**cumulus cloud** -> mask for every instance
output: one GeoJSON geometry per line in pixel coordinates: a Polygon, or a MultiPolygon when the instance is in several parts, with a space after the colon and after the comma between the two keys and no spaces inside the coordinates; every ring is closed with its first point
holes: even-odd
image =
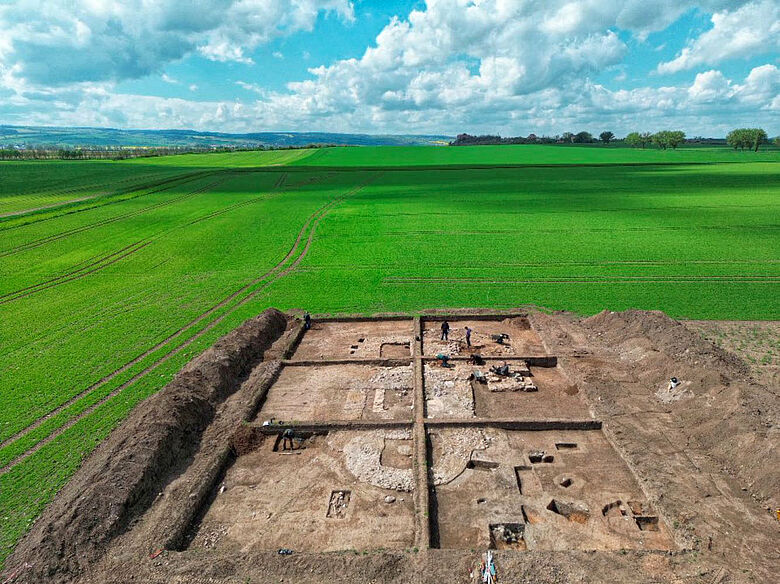
{"type": "Polygon", "coordinates": [[[718,12],[712,15],[712,28],[705,32],[685,47],[675,59],[658,64],[658,73],[673,73],[703,65],[711,65],[728,59],[748,57],[780,50],[780,4],[775,0],[765,0],[760,2],[750,3],[735,10],[718,12]]]}
{"type": "MultiPolygon", "coordinates": [[[[596,122],[619,133],[641,127],[648,129],[674,125],[695,133],[720,132],[722,124],[757,123],[756,112],[762,112],[776,125],[778,113],[778,69],[771,63],[754,69],[743,79],[729,79],[716,69],[701,72],[691,81],[673,86],[612,90],[591,81],[604,71],[619,71],[628,50],[626,37],[642,39],[654,31],[664,29],[693,7],[716,14],[721,22],[744,19],[744,13],[769,3],[732,0],[545,0],[427,0],[425,6],[390,21],[360,56],[310,68],[308,78],[289,83],[283,91],[270,91],[248,78],[236,83],[245,101],[200,101],[116,94],[110,80],[127,77],[123,59],[135,58],[134,68],[162,73],[161,65],[196,50],[213,60],[250,61],[253,48],[279,35],[312,27],[321,11],[330,10],[346,21],[354,18],[352,3],[342,0],[215,0],[200,14],[183,0],[87,1],[55,27],[60,0],[50,0],[51,9],[36,22],[9,24],[8,13],[0,7],[0,31],[13,30],[10,43],[0,33],[0,89],[10,96],[0,107],[0,117],[30,123],[192,128],[234,131],[287,128],[382,133],[483,131],[509,133],[554,133],[596,122]],[[108,42],[96,23],[114,27],[119,49],[95,64],[104,73],[74,76],[72,68],[63,82],[24,49],[77,42],[91,51],[108,42]],[[139,20],[117,15],[134,2],[150,8],[139,20]],[[29,105],[42,99],[56,105],[44,110],[29,105]],[[19,120],[21,111],[36,111],[19,120]],[[13,27],[26,27],[22,35],[13,27]]],[[[74,66],[77,71],[83,59],[79,53],[74,66]]]]}
{"type": "Polygon", "coordinates": [[[354,19],[353,4],[347,0],[194,0],[85,0],[77,3],[67,0],[17,0],[10,4],[0,4],[0,67],[16,70],[16,74],[31,84],[54,85],[78,82],[115,81],[142,77],[162,70],[167,63],[180,59],[197,50],[211,60],[250,62],[249,53],[258,46],[280,36],[303,30],[311,30],[320,11],[333,11],[346,21],[354,19]]]}
{"type": "Polygon", "coordinates": [[[731,82],[719,71],[711,70],[706,72],[697,74],[693,84],[688,89],[688,96],[694,102],[707,102],[722,101],[728,99],[733,93],[731,82]]]}
{"type": "MultiPolygon", "coordinates": [[[[445,108],[422,101],[419,108],[402,108],[367,106],[334,111],[324,110],[318,102],[304,103],[295,94],[269,93],[252,84],[242,83],[251,91],[258,90],[261,94],[255,102],[200,101],[114,93],[95,86],[83,86],[78,100],[59,94],[40,97],[48,100],[48,109],[36,108],[34,114],[25,114],[25,123],[45,125],[82,125],[178,128],[243,132],[273,128],[305,128],[325,131],[390,132],[456,133],[463,130],[496,131],[497,127],[516,134],[555,134],[567,129],[599,131],[607,128],[621,135],[633,130],[683,129],[692,135],[722,135],[736,125],[765,125],[766,121],[777,123],[780,112],[780,101],[776,98],[780,84],[780,69],[769,64],[754,68],[743,80],[730,80],[717,70],[700,73],[692,83],[658,88],[643,87],[629,90],[612,90],[591,82],[575,87],[547,88],[521,96],[507,96],[480,105],[464,99],[456,87],[444,99],[449,105],[445,108]]],[[[0,115],[12,116],[15,105],[0,105],[0,115]]]]}
{"type": "MultiPolygon", "coordinates": [[[[396,131],[405,123],[443,124],[449,129],[457,127],[519,127],[521,119],[526,127],[588,115],[608,116],[608,108],[596,107],[602,101],[619,110],[667,112],[671,115],[679,114],[679,103],[704,105],[732,101],[739,89],[717,71],[704,72],[690,87],[666,88],[619,92],[602,91],[588,81],[589,77],[620,63],[628,48],[614,29],[630,29],[639,36],[666,26],[692,5],[685,2],[649,2],[596,0],[535,2],[498,0],[428,0],[425,9],[412,11],[406,19],[394,18],[377,36],[376,43],[361,56],[310,69],[313,79],[288,84],[288,93],[266,94],[261,101],[268,109],[278,105],[297,113],[302,123],[334,116],[349,117],[366,131],[387,126],[394,119],[399,125],[396,131]]],[[[700,2],[700,6],[713,10],[729,6],[740,11],[741,2],[700,2]]]]}

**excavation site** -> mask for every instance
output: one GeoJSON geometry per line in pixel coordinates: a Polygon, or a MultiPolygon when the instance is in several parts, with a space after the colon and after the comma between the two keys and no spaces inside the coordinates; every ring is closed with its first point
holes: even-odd
{"type": "Polygon", "coordinates": [[[658,312],[605,312],[589,318],[529,310],[491,313],[483,310],[436,311],[420,315],[340,316],[288,314],[271,309],[248,321],[188,364],[163,390],[141,404],[84,463],[10,556],[2,582],[288,582],[477,583],[487,559],[497,582],[770,582],[778,562],[777,437],[771,430],[777,402],[770,388],[757,382],[741,359],[712,345],[694,330],[658,312]]]}

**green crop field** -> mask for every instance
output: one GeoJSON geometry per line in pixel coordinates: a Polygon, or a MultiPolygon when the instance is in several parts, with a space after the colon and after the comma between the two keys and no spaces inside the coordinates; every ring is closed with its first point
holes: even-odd
{"type": "Polygon", "coordinates": [[[348,148],[176,156],[118,162],[0,162],[0,538],[0,564],[37,515],[89,453],[136,404],[162,387],[183,364],[245,319],[270,306],[328,312],[416,311],[436,307],[514,307],[530,304],[585,313],[630,308],[659,309],[684,319],[780,319],[780,152],[751,153],[707,148],[670,151],[542,146],[447,148],[422,147],[348,148]]]}
{"type": "Polygon", "coordinates": [[[313,150],[311,155],[296,160],[291,164],[307,166],[346,167],[386,167],[460,165],[464,166],[535,165],[592,165],[660,163],[667,164],[693,163],[776,161],[780,160],[780,150],[769,150],[756,153],[739,151],[721,147],[706,147],[684,148],[676,150],[642,149],[618,147],[563,145],[503,145],[499,146],[464,146],[448,148],[392,147],[332,148],[313,150]]]}

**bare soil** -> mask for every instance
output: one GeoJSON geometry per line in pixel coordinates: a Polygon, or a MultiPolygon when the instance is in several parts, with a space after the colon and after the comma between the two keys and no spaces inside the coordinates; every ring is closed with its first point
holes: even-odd
{"type": "MultiPolygon", "coordinates": [[[[377,477],[364,477],[381,484],[381,467],[395,469],[393,460],[382,455],[386,445],[385,433],[332,432],[295,444],[295,450],[274,449],[274,440],[270,439],[253,451],[239,458],[228,471],[191,544],[190,549],[216,549],[222,553],[242,554],[253,549],[266,550],[292,548],[298,551],[330,551],[410,548],[414,542],[414,507],[411,493],[380,487],[364,480],[355,480],[355,465],[371,466],[377,477]],[[368,461],[342,455],[352,449],[368,461]]],[[[400,471],[411,476],[410,465],[400,471]]],[[[398,449],[390,442],[391,449],[398,449]]]]}
{"type": "Polygon", "coordinates": [[[442,340],[441,320],[432,320],[425,323],[423,331],[423,347],[425,356],[434,356],[440,353],[452,356],[459,355],[479,354],[483,356],[529,356],[546,354],[541,340],[538,335],[531,327],[527,317],[513,317],[488,320],[477,320],[464,317],[456,317],[447,320],[450,327],[447,341],[442,340]],[[467,347],[465,327],[471,328],[471,347],[467,347]],[[493,337],[498,335],[508,335],[499,342],[493,337]]]}
{"type": "Polygon", "coordinates": [[[413,336],[412,319],[398,320],[370,321],[322,322],[315,320],[312,327],[307,333],[292,357],[296,360],[325,360],[348,359],[411,358],[410,345],[413,336]]]}
{"type": "Polygon", "coordinates": [[[756,380],[765,385],[776,387],[780,386],[780,322],[764,321],[683,321],[686,328],[699,333],[707,340],[725,350],[740,356],[747,364],[756,380]]]}
{"type": "Polygon", "coordinates": [[[483,365],[473,365],[465,361],[452,361],[446,369],[435,362],[425,362],[426,415],[430,418],[469,417],[493,419],[507,419],[544,420],[587,419],[592,417],[576,386],[569,381],[559,367],[529,367],[530,374],[526,379],[534,385],[536,391],[523,391],[515,378],[501,378],[490,373],[490,366],[508,364],[511,372],[526,369],[524,361],[508,359],[496,362],[487,362],[483,365]],[[474,372],[480,372],[488,378],[486,383],[475,381],[474,372]]]}
{"type": "Polygon", "coordinates": [[[433,472],[435,477],[441,467],[447,471],[435,488],[439,546],[443,548],[485,549],[491,546],[491,525],[521,525],[522,549],[547,550],[668,550],[676,548],[665,524],[658,518],[629,469],[600,431],[520,432],[470,428],[438,430],[433,439],[433,472]],[[458,432],[481,435],[473,441],[483,446],[470,452],[453,452],[446,447],[458,432]]]}
{"type": "Polygon", "coordinates": [[[412,420],[412,365],[384,366],[360,363],[309,366],[305,365],[285,366],[278,380],[273,386],[258,417],[261,421],[273,418],[284,421],[322,420],[397,419],[412,420]]]}
{"type": "MultiPolygon", "coordinates": [[[[494,548],[500,583],[615,582],[721,584],[775,582],[778,561],[780,460],[777,429],[778,389],[775,379],[701,336],[720,330],[701,323],[680,323],[656,312],[603,313],[590,318],[536,312],[495,316],[479,311],[401,320],[318,321],[300,340],[301,322],[274,311],[265,311],[188,365],[166,389],[145,402],[98,448],[38,520],[7,562],[1,582],[114,582],[217,583],[250,582],[343,583],[475,582],[475,569],[485,548],[494,548]],[[459,339],[466,324],[472,329],[472,350],[523,371],[535,356],[526,376],[536,387],[490,379],[482,385],[469,378],[477,367],[455,358],[453,368],[441,368],[432,357],[441,352],[465,358],[470,352],[459,339]],[[444,316],[452,326],[448,344],[437,341],[444,316]],[[292,430],[294,449],[284,450],[282,435],[292,430]],[[270,415],[287,422],[264,427],[270,415]],[[492,336],[503,333],[510,338],[501,344],[492,336]],[[682,382],[670,389],[672,375],[682,382]]],[[[747,352],[754,356],[773,344],[769,336],[747,352]]]]}

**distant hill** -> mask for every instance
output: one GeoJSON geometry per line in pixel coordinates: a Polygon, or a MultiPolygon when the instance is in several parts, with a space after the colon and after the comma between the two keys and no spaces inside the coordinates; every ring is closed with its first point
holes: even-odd
{"type": "Polygon", "coordinates": [[[309,132],[257,132],[242,134],[211,132],[199,132],[191,130],[127,130],[108,128],[70,127],[45,127],[0,125],[0,148],[20,146],[29,147],[37,146],[62,147],[158,147],[162,146],[195,147],[269,147],[302,146],[313,144],[361,145],[445,145],[453,138],[446,136],[424,135],[380,135],[309,132]]]}

